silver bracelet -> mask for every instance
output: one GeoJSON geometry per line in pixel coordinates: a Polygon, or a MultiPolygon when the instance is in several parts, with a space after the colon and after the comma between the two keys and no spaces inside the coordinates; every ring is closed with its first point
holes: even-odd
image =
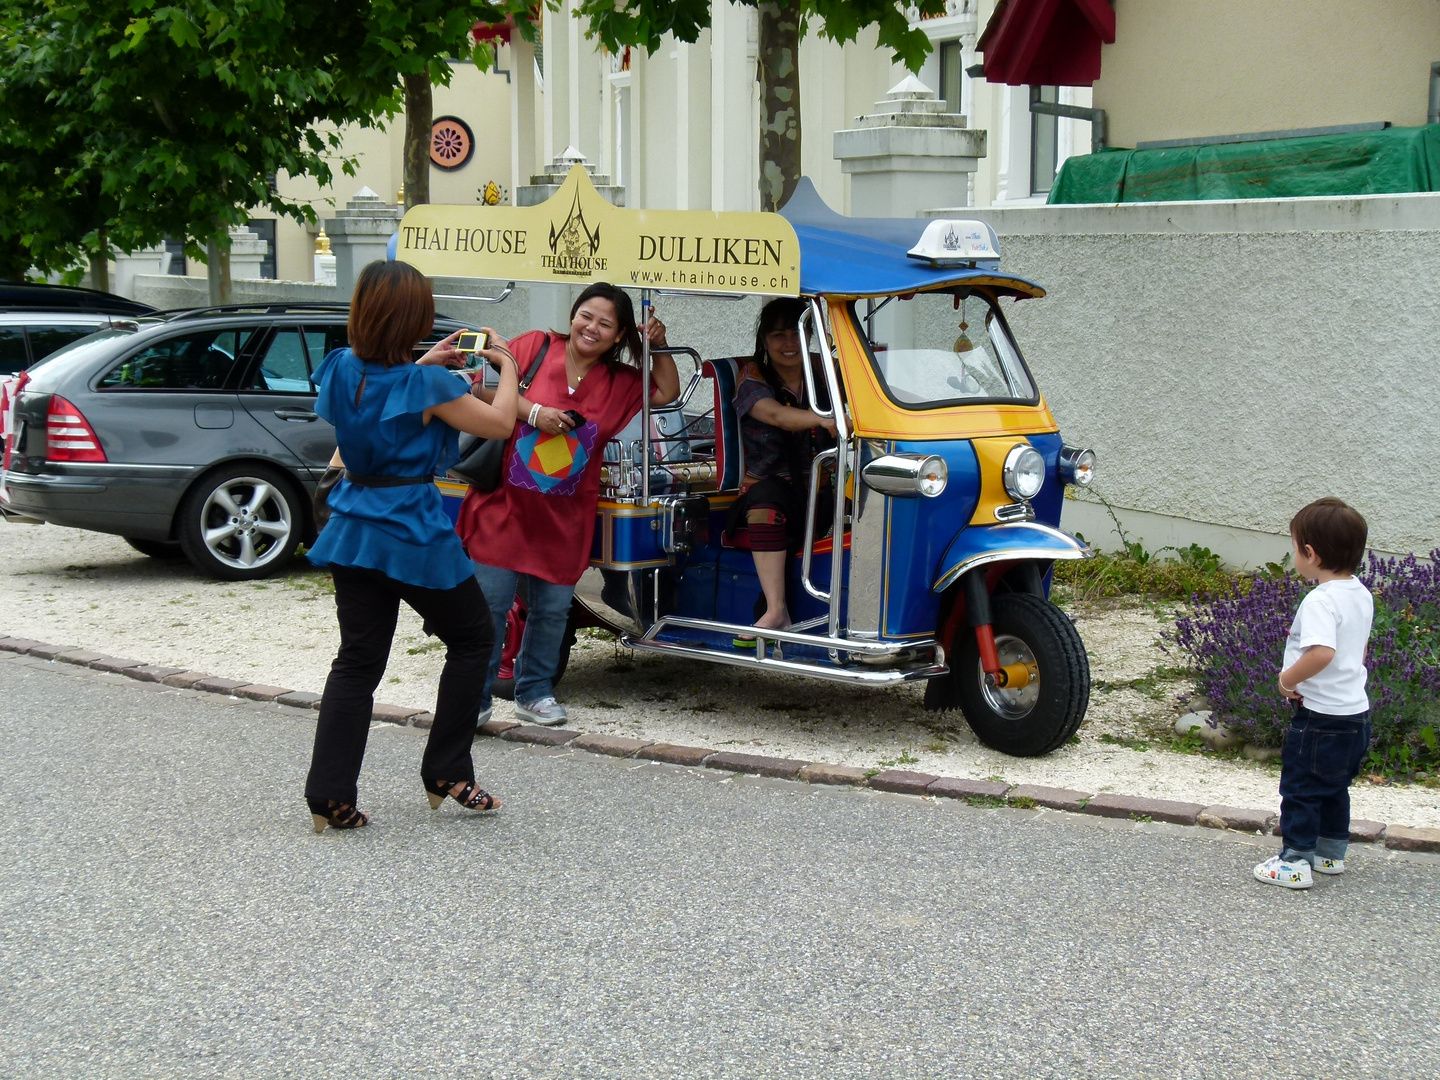
{"type": "Polygon", "coordinates": [[[535,427],[538,415],[542,407],[540,403],[535,403],[530,411],[527,422],[533,427],[535,427]]]}

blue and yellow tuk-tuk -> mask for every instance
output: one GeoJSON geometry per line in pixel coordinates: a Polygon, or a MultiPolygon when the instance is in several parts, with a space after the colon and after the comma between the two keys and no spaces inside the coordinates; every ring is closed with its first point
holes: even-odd
{"type": "MultiPolygon", "coordinates": [[[[577,588],[571,627],[606,626],[631,649],[871,687],[927,679],[926,707],[961,710],[981,742],[1012,755],[1044,755],[1069,739],[1083,720],[1091,687],[1085,648],[1071,620],[1047,600],[1054,562],[1091,556],[1085,544],[1058,529],[1064,486],[1091,482],[1094,454],[1065,445],[1005,320],[1000,301],[1043,297],[1040,286],[1001,271],[996,234],[980,220],[851,219],[829,209],[806,180],[780,214],[622,210],[605,203],[578,166],[553,198],[534,208],[417,206],[402,222],[397,255],[431,275],[581,285],[601,279],[638,290],[643,311],[661,294],[722,297],[792,295],[809,301],[800,325],[809,396],[837,424],[837,446],[818,454],[811,476],[803,545],[791,561],[787,594],[794,623],[783,632],[751,626],[760,588],[751,554],[723,529],[746,472],[733,393],[744,357],[705,355],[703,343],[681,343],[668,350],[694,367],[678,401],[660,410],[649,407],[649,351],[642,361],[646,405],[628,430],[607,449],[590,566],[577,588]],[[831,535],[817,531],[822,474],[834,477],[831,535]]],[[[458,500],[464,485],[441,478],[442,491],[458,500]]]]}

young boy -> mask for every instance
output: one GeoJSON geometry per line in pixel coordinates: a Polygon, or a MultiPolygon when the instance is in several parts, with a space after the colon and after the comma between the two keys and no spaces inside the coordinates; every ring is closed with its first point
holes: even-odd
{"type": "Polygon", "coordinates": [[[1373,617],[1372,594],[1353,576],[1364,555],[1368,530],[1363,516],[1337,498],[1322,498],[1303,508],[1289,524],[1295,568],[1302,577],[1318,583],[1303,599],[1291,626],[1279,679],[1279,691],[1296,706],[1282,751],[1281,794],[1282,852],[1253,868],[1257,881],[1292,889],[1310,888],[1313,872],[1334,875],[1343,873],[1350,818],[1349,788],[1369,748],[1371,732],[1364,660],[1373,617]]]}

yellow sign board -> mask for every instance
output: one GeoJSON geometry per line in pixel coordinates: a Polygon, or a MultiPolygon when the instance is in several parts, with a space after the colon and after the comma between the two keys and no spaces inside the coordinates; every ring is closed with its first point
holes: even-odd
{"type": "Polygon", "coordinates": [[[533,207],[418,205],[405,214],[399,230],[397,257],[428,275],[575,284],[603,281],[626,287],[734,294],[798,295],[800,251],[795,231],[783,217],[772,213],[631,210],[615,207],[599,195],[582,166],[576,165],[552,199],[533,207]]]}

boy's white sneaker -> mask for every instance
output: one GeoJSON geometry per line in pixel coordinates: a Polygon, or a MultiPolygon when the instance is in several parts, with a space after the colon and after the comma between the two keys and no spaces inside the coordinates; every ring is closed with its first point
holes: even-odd
{"type": "Polygon", "coordinates": [[[1313,884],[1312,869],[1310,864],[1304,860],[1287,861],[1276,855],[1255,866],[1254,875],[1258,881],[1290,889],[1309,889],[1313,884]]]}
{"type": "Polygon", "coordinates": [[[1345,872],[1344,858],[1337,859],[1317,856],[1313,868],[1315,873],[1330,875],[1339,875],[1345,872]]]}

